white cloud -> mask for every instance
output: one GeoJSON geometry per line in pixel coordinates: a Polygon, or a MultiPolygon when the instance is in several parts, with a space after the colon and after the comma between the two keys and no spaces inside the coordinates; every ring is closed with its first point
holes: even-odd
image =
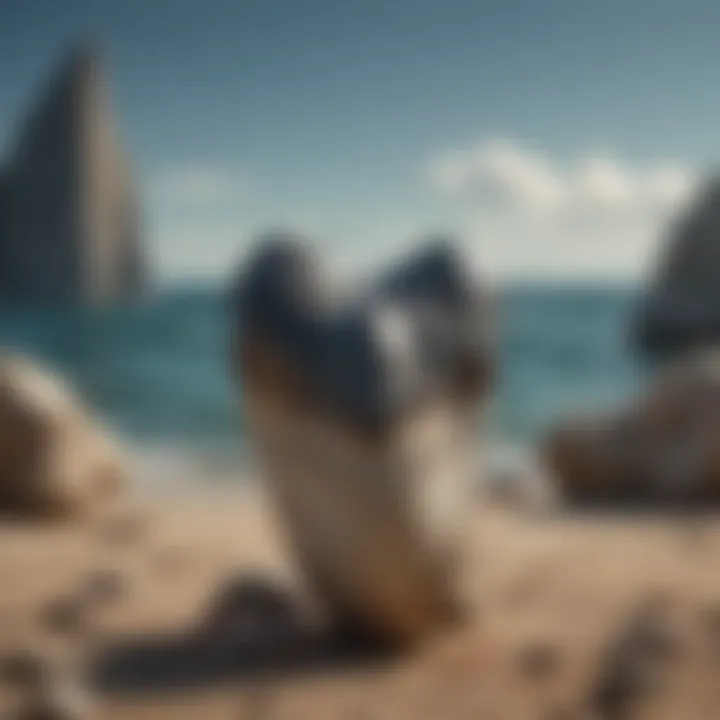
{"type": "Polygon", "coordinates": [[[642,164],[629,161],[609,153],[585,152],[563,161],[512,141],[492,139],[464,149],[441,154],[432,160],[426,169],[426,179],[435,193],[449,203],[445,211],[466,240],[470,242],[483,267],[498,278],[519,277],[553,277],[639,280],[650,271],[659,246],[663,241],[668,219],[693,197],[697,182],[697,174],[681,163],[664,160],[642,164]]]}
{"type": "Polygon", "coordinates": [[[492,139],[469,148],[441,154],[430,162],[427,173],[431,187],[448,197],[472,201],[481,206],[556,215],[580,211],[609,212],[658,209],[684,201],[693,188],[693,172],[678,163],[661,162],[639,167],[606,153],[587,153],[565,163],[512,141],[492,139]]]}
{"type": "Polygon", "coordinates": [[[568,199],[586,205],[591,208],[610,209],[620,209],[636,202],[637,183],[631,172],[617,160],[611,157],[597,155],[584,158],[579,164],[574,176],[566,179],[568,187],[568,199]]]}
{"type": "Polygon", "coordinates": [[[175,167],[160,174],[152,185],[158,201],[176,206],[182,206],[194,209],[201,209],[240,201],[246,197],[248,190],[247,178],[242,173],[235,169],[202,164],[175,167]]]}
{"type": "Polygon", "coordinates": [[[434,160],[429,169],[429,178],[432,185],[441,192],[454,196],[469,196],[504,205],[518,205],[527,210],[542,211],[555,209],[563,202],[565,186],[548,159],[538,154],[519,149],[514,143],[503,140],[493,140],[466,150],[445,154],[434,160]]]}
{"type": "MultiPolygon", "coordinates": [[[[637,280],[648,275],[666,231],[667,220],[693,193],[698,175],[682,163],[663,159],[641,164],[608,152],[587,151],[562,159],[508,139],[491,139],[463,149],[439,154],[427,165],[425,178],[435,197],[421,197],[415,207],[397,207],[397,213],[361,221],[313,215],[285,223],[321,240],[323,255],[353,275],[402,252],[431,229],[455,231],[468,246],[473,261],[493,279],[542,278],[637,280]]],[[[153,200],[153,246],[160,266],[171,276],[222,276],[235,266],[240,252],[257,230],[268,225],[249,202],[247,177],[236,168],[196,163],[167,169],[154,177],[149,189],[153,200]]],[[[282,218],[284,208],[275,208],[276,214],[282,218]]]]}
{"type": "Polygon", "coordinates": [[[676,164],[664,164],[655,167],[653,171],[645,179],[645,190],[651,201],[663,205],[684,203],[695,193],[698,179],[695,173],[691,172],[689,168],[676,164]]]}

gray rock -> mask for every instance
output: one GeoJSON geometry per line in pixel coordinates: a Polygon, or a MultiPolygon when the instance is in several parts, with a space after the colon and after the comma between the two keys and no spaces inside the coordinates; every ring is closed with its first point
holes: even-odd
{"type": "Polygon", "coordinates": [[[644,394],[626,407],[603,416],[571,418],[554,429],[544,444],[543,459],[549,474],[557,483],[562,496],[572,501],[591,504],[616,503],[644,505],[700,505],[720,502],[720,459],[716,451],[720,438],[720,353],[708,351],[679,362],[658,375],[644,394]]]}
{"type": "Polygon", "coordinates": [[[105,543],[114,546],[126,546],[137,543],[143,540],[148,533],[150,524],[148,518],[136,512],[134,513],[125,513],[111,518],[99,528],[99,539],[105,543]]]}
{"type": "Polygon", "coordinates": [[[720,178],[714,177],[709,179],[692,207],[674,222],[669,231],[667,241],[656,272],[641,300],[633,330],[637,346],[645,353],[651,356],[677,355],[686,351],[714,344],[720,341],[720,296],[716,279],[720,256],[720,178]]]}
{"type": "Polygon", "coordinates": [[[0,206],[0,297],[7,302],[94,304],[132,300],[142,292],[145,282],[145,260],[141,250],[139,213],[127,162],[114,131],[111,108],[100,57],[94,50],[82,48],[72,54],[52,78],[47,90],[18,134],[18,142],[3,173],[0,206]]]}
{"type": "Polygon", "coordinates": [[[653,597],[643,600],[631,613],[627,621],[618,634],[612,638],[601,657],[600,668],[592,696],[592,704],[600,717],[609,720],[620,720],[628,716],[635,704],[649,694],[661,691],[667,680],[666,669],[669,661],[677,657],[681,649],[680,638],[668,620],[666,604],[653,597]]]}
{"type": "Polygon", "coordinates": [[[62,682],[77,680],[79,676],[79,659],[77,655],[62,647],[45,642],[41,645],[19,649],[14,652],[5,656],[0,662],[0,675],[5,682],[36,697],[40,695],[46,688],[62,682]]]}
{"type": "Polygon", "coordinates": [[[112,569],[98,569],[91,572],[85,579],[81,592],[86,601],[92,604],[107,604],[118,600],[127,594],[130,584],[129,579],[122,572],[112,569]]]}
{"type": "Polygon", "coordinates": [[[77,683],[66,680],[56,680],[44,687],[37,697],[30,701],[22,715],[23,720],[96,720],[97,714],[94,698],[87,690],[77,683]]]}
{"type": "Polygon", "coordinates": [[[60,598],[53,601],[48,605],[43,614],[43,625],[47,630],[56,635],[77,635],[82,633],[87,629],[88,613],[88,606],[85,598],[70,596],[60,598]]]}
{"type": "Polygon", "coordinates": [[[26,688],[39,686],[47,670],[47,658],[42,654],[26,650],[20,650],[0,658],[0,676],[6,682],[14,686],[26,688]]]}
{"type": "Polygon", "coordinates": [[[0,358],[0,511],[27,517],[78,518],[107,507],[119,494],[127,478],[126,460],[115,441],[64,381],[43,365],[25,358],[4,354],[0,358]]]}
{"type": "Polygon", "coordinates": [[[553,675],[558,669],[561,663],[562,655],[560,648],[558,646],[548,642],[539,642],[530,645],[522,649],[519,654],[517,660],[518,665],[522,673],[526,676],[536,680],[540,680],[545,679],[553,675]]]}

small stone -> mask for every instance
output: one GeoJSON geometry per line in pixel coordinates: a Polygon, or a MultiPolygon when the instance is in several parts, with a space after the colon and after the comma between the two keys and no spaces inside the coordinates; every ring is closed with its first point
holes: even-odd
{"type": "Polygon", "coordinates": [[[100,531],[102,540],[111,545],[126,545],[139,541],[148,530],[148,522],[146,518],[140,514],[132,513],[113,518],[104,525],[100,531]]]}
{"type": "Polygon", "coordinates": [[[46,672],[47,668],[47,660],[42,654],[27,650],[19,650],[0,659],[0,675],[4,681],[16,686],[25,687],[33,687],[38,685],[46,672]]]}
{"type": "Polygon", "coordinates": [[[290,595],[280,587],[261,577],[249,575],[228,582],[220,591],[215,608],[215,617],[219,619],[232,618],[238,615],[246,615],[271,622],[286,621],[295,617],[296,607],[290,595]]]}
{"type": "Polygon", "coordinates": [[[24,720],[94,720],[96,716],[93,699],[85,684],[81,669],[82,665],[77,662],[78,658],[63,652],[51,652],[49,647],[45,652],[38,655],[40,666],[36,679],[24,688],[27,692],[27,704],[20,716],[24,720]]]}
{"type": "Polygon", "coordinates": [[[636,700],[662,687],[662,671],[666,662],[674,657],[679,649],[679,643],[664,614],[666,603],[652,599],[640,606],[631,617],[624,630],[607,649],[592,699],[593,704],[600,717],[611,720],[624,717],[636,700]]]}
{"type": "Polygon", "coordinates": [[[44,644],[40,647],[23,648],[5,657],[0,664],[0,673],[5,681],[19,689],[29,691],[36,694],[59,680],[63,680],[74,675],[77,670],[77,657],[65,647],[44,644]]]}
{"type": "Polygon", "coordinates": [[[171,575],[181,570],[186,567],[189,561],[189,554],[186,548],[179,546],[175,546],[166,548],[160,551],[156,557],[155,562],[156,568],[162,573],[171,575]]]}
{"type": "Polygon", "coordinates": [[[560,651],[558,647],[549,643],[538,643],[524,648],[521,652],[518,658],[518,663],[521,670],[525,675],[534,679],[543,679],[548,677],[556,671],[560,663],[561,655],[560,651]]]}
{"type": "Polygon", "coordinates": [[[31,702],[22,715],[22,720],[95,720],[96,714],[92,698],[84,689],[74,683],[65,680],[58,682],[52,683],[40,696],[31,702]]]}
{"type": "Polygon", "coordinates": [[[50,630],[55,633],[64,634],[76,634],[81,632],[86,629],[86,609],[85,605],[79,598],[73,597],[65,597],[52,602],[47,608],[44,614],[44,625],[50,630]]]}
{"type": "Polygon", "coordinates": [[[117,600],[123,596],[127,590],[128,584],[126,577],[120,572],[112,569],[98,569],[89,574],[84,583],[84,594],[87,599],[92,602],[105,603],[117,600]]]}
{"type": "Polygon", "coordinates": [[[618,720],[623,717],[635,701],[645,694],[652,685],[652,680],[648,672],[648,668],[635,658],[627,658],[624,662],[620,662],[609,669],[598,685],[593,697],[593,705],[597,711],[600,718],[607,720],[618,720]]]}
{"type": "Polygon", "coordinates": [[[706,629],[720,638],[720,603],[712,605],[706,609],[703,615],[703,624],[706,629]]]}
{"type": "Polygon", "coordinates": [[[548,709],[542,720],[575,720],[577,714],[572,710],[568,708],[559,707],[548,709]]]}
{"type": "Polygon", "coordinates": [[[280,660],[285,661],[302,647],[306,650],[308,640],[307,629],[302,625],[295,602],[289,594],[269,580],[249,576],[230,581],[221,588],[209,613],[205,631],[229,653],[238,652],[238,647],[247,656],[252,656],[257,663],[270,665],[280,660]]]}
{"type": "Polygon", "coordinates": [[[710,634],[713,640],[720,641],[720,602],[707,608],[703,613],[702,622],[705,631],[710,634]]]}
{"type": "Polygon", "coordinates": [[[634,650],[656,660],[667,660],[677,655],[681,648],[680,639],[662,610],[658,608],[648,607],[644,613],[641,611],[635,621],[628,630],[624,640],[627,645],[634,646],[634,650]]]}
{"type": "Polygon", "coordinates": [[[701,619],[702,630],[706,638],[713,656],[715,660],[720,661],[720,602],[707,608],[703,613],[701,619]]]}

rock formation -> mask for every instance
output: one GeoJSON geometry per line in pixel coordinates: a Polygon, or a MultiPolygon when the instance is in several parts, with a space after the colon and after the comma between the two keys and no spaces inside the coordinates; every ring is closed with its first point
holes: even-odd
{"type": "Polygon", "coordinates": [[[720,265],[720,177],[709,182],[695,204],[673,227],[656,276],[640,304],[636,330],[637,343],[646,354],[652,356],[694,349],[720,341],[720,286],[717,281],[717,272],[720,265]]]}
{"type": "Polygon", "coordinates": [[[115,302],[133,298],[140,292],[145,282],[139,232],[139,217],[131,178],[118,140],[99,57],[91,51],[82,50],[75,53],[52,79],[47,92],[22,129],[4,172],[0,171],[0,300],[21,302],[91,304],[115,302]]]}
{"type": "Polygon", "coordinates": [[[485,395],[490,374],[483,299],[452,243],[435,242],[352,298],[332,297],[307,244],[299,238],[282,236],[265,239],[244,270],[235,297],[238,332],[233,365],[243,390],[243,403],[260,460],[286,524],[293,551],[311,587],[342,621],[391,643],[416,641],[457,612],[460,602],[456,584],[457,539],[473,473],[477,426],[477,401],[485,395]]]}
{"type": "Polygon", "coordinates": [[[64,384],[43,368],[23,359],[2,355],[0,359],[0,512],[30,517],[76,517],[100,509],[118,493],[125,479],[125,465],[119,449],[110,437],[64,384]]]}
{"type": "Polygon", "coordinates": [[[593,503],[688,504],[720,501],[720,352],[707,351],[688,358],[660,374],[645,396],[620,412],[600,418],[573,419],[555,430],[545,444],[544,457],[551,474],[556,478],[563,496],[572,501],[593,503]]]}

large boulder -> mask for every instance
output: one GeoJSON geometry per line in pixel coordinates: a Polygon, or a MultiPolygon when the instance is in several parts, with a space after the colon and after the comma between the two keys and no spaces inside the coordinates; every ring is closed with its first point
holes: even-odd
{"type": "Polygon", "coordinates": [[[544,445],[544,458],[552,476],[556,478],[562,493],[569,500],[588,503],[690,504],[720,501],[720,352],[706,351],[687,358],[659,374],[645,395],[626,408],[605,417],[571,419],[554,430],[544,445]]]}
{"type": "Polygon", "coordinates": [[[234,366],[254,442],[283,519],[293,551],[312,589],[342,621],[386,641],[401,643],[416,641],[457,613],[460,605],[457,583],[458,537],[474,465],[477,407],[489,384],[489,361],[483,299],[452,242],[434,242],[401,265],[356,293],[332,294],[308,243],[300,238],[282,235],[264,238],[244,269],[235,291],[237,329],[234,366]]]}
{"type": "Polygon", "coordinates": [[[99,508],[118,493],[124,481],[126,470],[120,449],[63,381],[38,364],[16,356],[0,355],[0,512],[30,517],[69,517],[80,516],[99,508]]]}
{"type": "Polygon", "coordinates": [[[690,350],[697,350],[720,342],[720,287],[716,281],[720,263],[720,176],[708,181],[693,204],[671,224],[655,275],[640,299],[633,331],[635,343],[643,353],[651,357],[675,357],[690,350]]]}

